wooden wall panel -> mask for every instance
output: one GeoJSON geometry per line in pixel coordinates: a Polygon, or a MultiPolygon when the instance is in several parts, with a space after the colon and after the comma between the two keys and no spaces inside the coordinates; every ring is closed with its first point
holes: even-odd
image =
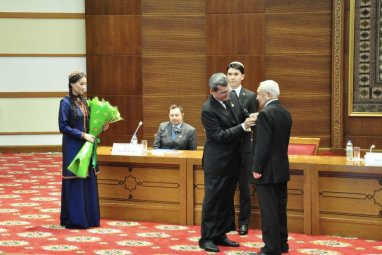
{"type": "Polygon", "coordinates": [[[300,1],[292,0],[282,0],[284,1],[276,0],[266,0],[266,13],[283,13],[288,14],[286,13],[303,12],[309,16],[310,14],[319,13],[326,13],[331,12],[332,4],[332,0],[322,0],[318,1],[310,0],[298,0],[300,1]]]}
{"type": "Polygon", "coordinates": [[[90,15],[86,15],[86,50],[87,54],[130,54],[137,55],[141,54],[141,19],[139,15],[131,16],[133,15],[100,15],[94,16],[90,15]]]}
{"type": "Polygon", "coordinates": [[[301,94],[297,97],[293,94],[284,94],[286,93],[280,95],[280,101],[287,107],[290,112],[292,116],[293,121],[292,130],[292,136],[319,137],[321,138],[320,147],[326,148],[330,147],[330,121],[327,116],[330,115],[330,106],[326,103],[328,100],[327,96],[318,94],[301,94]]]}
{"type": "Polygon", "coordinates": [[[331,129],[330,114],[331,110],[330,105],[331,98],[330,89],[330,58],[327,56],[317,56],[313,57],[310,55],[294,56],[285,54],[280,56],[270,56],[266,58],[266,79],[272,79],[278,82],[280,87],[280,99],[283,103],[291,112],[293,120],[292,136],[308,136],[321,138],[320,147],[328,148],[330,145],[331,129]]]}
{"type": "Polygon", "coordinates": [[[365,151],[369,151],[371,145],[375,145],[376,149],[380,151],[382,150],[382,117],[350,117],[345,114],[345,129],[344,134],[345,132],[344,142],[347,142],[348,139],[351,139],[353,146],[359,146],[363,152],[362,155],[363,155],[365,151]]]}
{"type": "Polygon", "coordinates": [[[152,146],[154,136],[161,122],[168,121],[168,107],[172,104],[179,104],[183,107],[185,115],[184,121],[195,127],[198,132],[198,144],[201,145],[200,131],[203,130],[200,121],[200,108],[206,97],[205,68],[205,1],[199,0],[190,2],[185,0],[177,1],[166,0],[162,1],[146,0],[142,2],[142,50],[143,60],[142,64],[143,86],[143,94],[144,138],[149,141],[149,145],[152,146]]]}
{"type": "Polygon", "coordinates": [[[331,52],[331,13],[298,13],[276,14],[266,14],[266,55],[273,55],[287,53],[294,53],[298,55],[305,54],[313,54],[330,56],[331,52]]]}
{"type": "MultiPolygon", "coordinates": [[[[278,55],[266,56],[265,65],[266,79],[273,79],[277,81],[281,87],[281,94],[285,93],[292,94],[296,97],[303,93],[321,94],[327,96],[328,101],[330,102],[330,56],[322,56],[283,54],[285,55],[278,55]]],[[[329,102],[327,106],[330,106],[329,102]]]]}
{"type": "Polygon", "coordinates": [[[205,94],[207,85],[205,82],[205,56],[170,56],[166,57],[150,56],[143,56],[143,72],[145,78],[143,92],[144,96],[164,96],[175,95],[179,96],[184,95],[184,96],[205,94]],[[160,86],[157,84],[163,84],[160,86]]]}
{"type": "Polygon", "coordinates": [[[331,147],[331,30],[331,7],[327,1],[318,3],[309,1],[290,2],[269,1],[266,5],[266,21],[265,78],[276,80],[280,86],[282,103],[291,111],[293,119],[292,135],[297,136],[321,137],[320,147],[331,147]]]}
{"type": "Polygon", "coordinates": [[[154,0],[142,0],[142,15],[183,15],[181,16],[188,15],[202,15],[205,11],[205,0],[195,0],[191,1],[187,0],[160,0],[162,1],[154,0]]]}
{"type": "MultiPolygon", "coordinates": [[[[198,16],[184,16],[181,15],[177,16],[143,16],[142,19],[143,32],[142,30],[143,42],[143,55],[177,55],[179,54],[184,55],[196,54],[199,55],[204,55],[205,44],[204,25],[204,18],[202,15],[198,16]]],[[[194,56],[190,56],[191,59],[194,56]]]]}
{"type": "Polygon", "coordinates": [[[125,55],[88,55],[87,62],[89,67],[87,71],[88,77],[88,86],[91,91],[95,91],[99,94],[105,95],[107,100],[107,95],[116,95],[120,96],[125,95],[142,95],[142,60],[141,56],[125,55]]]}
{"type": "Polygon", "coordinates": [[[265,6],[265,0],[235,0],[225,1],[223,5],[221,0],[207,0],[206,3],[206,13],[210,14],[225,13],[259,13],[264,12],[265,6]]]}
{"type": "Polygon", "coordinates": [[[139,15],[141,11],[141,0],[106,0],[108,1],[102,0],[85,0],[85,8],[86,14],[91,15],[101,15],[99,14],[107,15],[122,15],[122,14],[126,15],[128,14],[139,15]]]}
{"type": "MultiPolygon", "coordinates": [[[[246,67],[246,77],[243,84],[255,92],[260,81],[266,79],[274,79],[280,83],[284,103],[291,108],[295,121],[292,133],[297,135],[314,136],[321,135],[321,147],[330,147],[331,97],[332,26],[333,0],[325,0],[321,1],[307,0],[296,1],[292,0],[232,0],[223,4],[218,0],[197,1],[175,0],[130,0],[92,1],[86,0],[87,46],[89,85],[90,93],[106,95],[141,95],[141,115],[145,123],[142,136],[150,138],[160,123],[168,119],[167,108],[173,101],[185,107],[186,120],[201,129],[200,116],[200,107],[209,93],[207,85],[209,76],[215,72],[225,72],[225,67],[230,61],[237,60],[243,62],[246,67]],[[310,116],[307,122],[306,112],[307,108],[310,116]],[[315,129],[311,130],[310,123],[314,123],[315,129]],[[187,98],[192,98],[193,102],[189,103],[187,98]]],[[[373,127],[382,125],[382,121],[377,118],[366,118],[371,125],[360,124],[365,118],[346,118],[345,134],[366,147],[379,133],[379,129],[373,127]]],[[[140,121],[137,116],[132,122],[140,121]]],[[[347,11],[349,0],[346,0],[347,11]]]]}
{"type": "Polygon", "coordinates": [[[222,14],[213,15],[211,14],[206,16],[206,38],[207,42],[206,55],[212,55],[234,54],[237,55],[249,55],[260,54],[264,52],[265,42],[265,35],[264,26],[265,18],[263,14],[256,14],[253,13],[249,14],[228,14],[220,15],[222,14]]]}

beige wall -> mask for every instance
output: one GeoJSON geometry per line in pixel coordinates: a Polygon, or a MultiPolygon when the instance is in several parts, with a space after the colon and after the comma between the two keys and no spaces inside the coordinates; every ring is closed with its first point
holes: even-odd
{"type": "Polygon", "coordinates": [[[1,0],[0,5],[0,33],[2,38],[0,46],[0,147],[25,145],[29,146],[38,145],[61,145],[61,135],[58,130],[58,115],[59,101],[67,92],[67,74],[74,70],[86,70],[86,50],[84,8],[84,0],[1,0]]]}

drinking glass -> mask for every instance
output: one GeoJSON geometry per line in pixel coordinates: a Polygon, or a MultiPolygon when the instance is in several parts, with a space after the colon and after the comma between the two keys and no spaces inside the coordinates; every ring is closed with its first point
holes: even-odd
{"type": "Polygon", "coordinates": [[[146,155],[147,153],[147,149],[148,143],[147,142],[149,141],[145,140],[141,140],[141,142],[143,146],[143,154],[146,155]]]}
{"type": "Polygon", "coordinates": [[[353,150],[353,160],[355,161],[359,161],[360,159],[360,147],[354,147],[353,150]]]}

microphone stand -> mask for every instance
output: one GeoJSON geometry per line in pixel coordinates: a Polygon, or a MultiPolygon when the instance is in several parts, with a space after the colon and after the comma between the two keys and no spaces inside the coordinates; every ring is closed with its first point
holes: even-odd
{"type": "Polygon", "coordinates": [[[131,139],[130,143],[135,144],[139,143],[138,142],[138,139],[136,135],[137,132],[140,127],[143,123],[144,122],[140,121],[137,128],[136,129],[131,139]]]}

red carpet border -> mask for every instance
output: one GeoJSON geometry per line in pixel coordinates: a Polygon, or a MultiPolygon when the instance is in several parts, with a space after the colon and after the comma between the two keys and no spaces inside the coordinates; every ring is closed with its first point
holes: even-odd
{"type": "MultiPolygon", "coordinates": [[[[121,221],[102,219],[101,227],[84,230],[73,230],[62,228],[59,224],[61,177],[61,153],[42,153],[0,154],[0,254],[99,254],[103,255],[146,254],[168,255],[183,254],[212,254],[200,249],[197,242],[200,236],[200,226],[167,225],[169,224],[129,221],[121,221]]],[[[350,255],[354,254],[371,255],[382,254],[382,241],[367,240],[330,236],[313,236],[291,233],[289,242],[290,246],[290,255],[301,254],[328,255],[350,255]]],[[[240,242],[241,246],[237,248],[222,247],[219,254],[238,255],[246,255],[259,250],[263,245],[260,230],[251,230],[247,236],[239,236],[235,231],[229,234],[230,239],[240,242]]]]}

